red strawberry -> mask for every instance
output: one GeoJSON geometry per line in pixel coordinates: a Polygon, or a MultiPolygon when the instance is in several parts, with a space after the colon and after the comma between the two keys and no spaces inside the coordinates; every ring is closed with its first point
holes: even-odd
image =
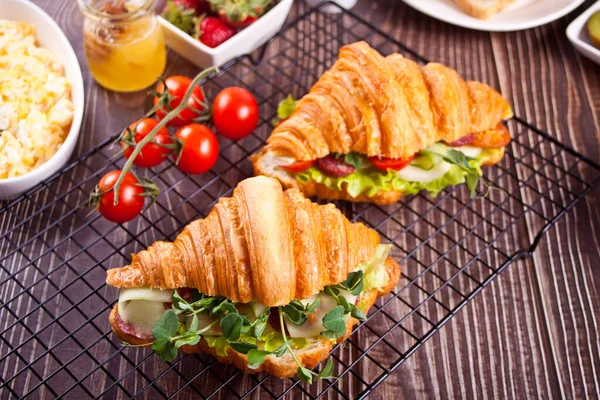
{"type": "Polygon", "coordinates": [[[218,18],[214,17],[205,17],[200,20],[197,26],[196,37],[204,44],[212,48],[215,48],[230,38],[235,35],[235,31],[218,18]]]}
{"type": "Polygon", "coordinates": [[[220,18],[230,26],[236,28],[243,28],[253,23],[262,15],[272,2],[272,0],[209,0],[212,11],[218,14],[220,18]]]}

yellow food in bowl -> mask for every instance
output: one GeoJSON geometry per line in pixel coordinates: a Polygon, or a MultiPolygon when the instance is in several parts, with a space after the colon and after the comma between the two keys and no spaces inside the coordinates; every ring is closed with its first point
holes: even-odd
{"type": "Polygon", "coordinates": [[[54,155],[63,143],[69,132],[75,109],[71,100],[71,87],[65,76],[63,67],[49,50],[36,46],[35,31],[34,27],[28,24],[14,21],[0,20],[0,179],[20,176],[40,166],[54,155]]]}
{"type": "Polygon", "coordinates": [[[596,11],[589,19],[587,24],[588,32],[593,43],[596,47],[600,49],[600,11],[596,11]]]}

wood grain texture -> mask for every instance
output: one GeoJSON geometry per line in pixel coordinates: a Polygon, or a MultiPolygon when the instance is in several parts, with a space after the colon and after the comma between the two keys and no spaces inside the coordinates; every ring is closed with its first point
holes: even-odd
{"type": "MultiPolygon", "coordinates": [[[[600,204],[597,200],[600,191],[596,190],[547,233],[531,259],[516,262],[426,343],[372,394],[372,398],[600,398],[600,237],[600,204]]],[[[597,162],[600,158],[600,80],[599,67],[578,55],[566,39],[564,32],[569,22],[589,5],[590,1],[567,17],[546,26],[522,32],[492,34],[467,30],[436,21],[413,10],[400,1],[387,0],[359,0],[355,12],[427,58],[448,64],[467,77],[488,82],[508,97],[518,115],[552,132],[554,136],[597,162]]],[[[94,84],[87,68],[81,38],[82,19],[74,0],[35,0],[56,19],[71,41],[83,68],[86,91],[85,119],[76,153],[81,154],[128,124],[133,116],[142,114],[148,99],[144,93],[122,95],[108,92],[94,84]]],[[[197,69],[170,51],[166,74],[193,75],[197,69]]],[[[540,228],[538,221],[532,220],[519,232],[528,243],[540,228]]],[[[108,367],[116,375],[126,372],[130,365],[121,358],[108,367]]],[[[520,237],[502,237],[505,247],[519,247],[520,237]]],[[[307,10],[306,5],[297,0],[291,17],[307,10]]],[[[175,222],[164,222],[164,230],[169,233],[180,229],[175,222]]],[[[133,394],[144,387],[143,380],[128,388],[133,394]]],[[[40,273],[29,270],[23,280],[33,280],[40,273]]],[[[149,210],[149,218],[159,218],[161,209],[149,210]]],[[[180,386],[180,377],[168,384],[174,391],[180,386]]],[[[570,160],[561,156],[557,161],[568,169],[570,160]]],[[[547,157],[552,149],[540,145],[539,151],[547,157]]],[[[447,235],[461,235],[459,228],[453,228],[447,235]]],[[[340,353],[343,359],[350,358],[350,350],[340,353]]],[[[106,381],[93,382],[101,391],[106,381]]],[[[459,208],[453,204],[447,211],[454,214],[459,208]]],[[[505,261],[498,257],[488,262],[500,264],[505,261]]],[[[148,243],[154,239],[146,234],[141,240],[148,243]]],[[[124,238],[114,234],[110,239],[118,242],[124,238]]],[[[145,391],[145,397],[153,398],[154,391],[145,391]]],[[[211,374],[202,378],[210,386],[211,374]]],[[[59,237],[48,236],[43,239],[51,242],[59,237]]],[[[78,248],[68,248],[66,254],[76,252],[78,248]]],[[[54,212],[67,212],[66,205],[54,212]]],[[[47,284],[40,290],[53,291],[47,284]]],[[[104,288],[109,298],[115,294],[104,288]]],[[[48,390],[39,393],[52,397],[48,390]]],[[[354,394],[350,387],[341,389],[354,394]]],[[[61,331],[51,332],[60,337],[61,331]]]]}

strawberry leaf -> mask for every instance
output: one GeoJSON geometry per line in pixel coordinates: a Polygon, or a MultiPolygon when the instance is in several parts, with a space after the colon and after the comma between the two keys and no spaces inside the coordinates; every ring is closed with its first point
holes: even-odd
{"type": "Polygon", "coordinates": [[[165,10],[161,15],[163,18],[185,33],[191,35],[194,29],[194,24],[195,10],[191,8],[186,8],[181,4],[176,4],[172,1],[168,1],[167,6],[165,10]]]}

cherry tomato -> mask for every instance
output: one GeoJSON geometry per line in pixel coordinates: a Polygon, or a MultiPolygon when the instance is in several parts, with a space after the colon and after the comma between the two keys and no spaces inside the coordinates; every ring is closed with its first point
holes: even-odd
{"type": "Polygon", "coordinates": [[[237,87],[230,87],[221,91],[216,97],[213,104],[213,122],[218,133],[227,138],[234,140],[239,140],[251,134],[255,129],[258,123],[259,114],[257,101],[251,93],[245,89],[237,87]]]}
{"type": "Polygon", "coordinates": [[[304,171],[309,168],[315,165],[316,161],[317,160],[308,160],[306,161],[298,161],[294,163],[286,165],[281,165],[280,168],[290,172],[296,173],[304,171]]]}
{"type": "MultiPolygon", "coordinates": [[[[150,168],[159,165],[169,154],[172,150],[170,148],[161,146],[158,144],[169,145],[173,144],[172,140],[166,128],[161,128],[155,135],[152,141],[146,144],[134,160],[133,164],[139,167],[146,168],[150,168]]],[[[149,118],[144,118],[128,126],[132,133],[129,138],[125,138],[121,143],[125,157],[129,159],[134,150],[135,146],[130,143],[136,144],[143,140],[157,125],[159,121],[149,118]]]]}
{"type": "Polygon", "coordinates": [[[414,159],[414,155],[404,159],[387,158],[373,157],[369,157],[369,161],[377,168],[381,170],[386,171],[390,169],[398,171],[409,165],[414,159]]]}
{"type": "Polygon", "coordinates": [[[101,195],[98,206],[98,210],[103,217],[110,221],[117,223],[123,223],[131,220],[137,216],[143,210],[145,199],[143,195],[145,191],[134,175],[128,172],[125,177],[119,188],[118,200],[117,204],[114,204],[114,192],[111,190],[121,174],[121,170],[114,170],[104,175],[98,184],[98,189],[102,192],[107,192],[101,195]]]}
{"type": "MultiPolygon", "coordinates": [[[[157,94],[154,98],[154,107],[158,105],[160,99],[160,95],[164,93],[164,87],[166,83],[169,94],[172,98],[169,103],[171,111],[180,104],[192,81],[190,78],[182,76],[172,76],[167,78],[164,82],[160,82],[157,86],[156,90],[157,94]]],[[[198,86],[193,89],[192,95],[188,101],[187,107],[180,112],[177,117],[170,121],[167,125],[174,126],[182,126],[191,122],[204,113],[204,108],[203,104],[205,100],[201,87],[198,86]]],[[[159,119],[163,119],[170,110],[165,106],[155,111],[159,119]]]]}
{"type": "Polygon", "coordinates": [[[344,157],[340,157],[336,158],[333,154],[330,154],[325,157],[321,158],[316,161],[319,169],[325,174],[329,176],[336,177],[344,177],[353,173],[357,169],[352,165],[348,164],[344,161],[344,157]]]}
{"type": "Polygon", "coordinates": [[[188,174],[198,174],[203,173],[211,169],[218,159],[219,146],[218,141],[214,133],[206,126],[199,124],[190,124],[181,128],[176,132],[175,137],[179,139],[183,145],[180,156],[176,154],[172,157],[177,161],[177,157],[180,157],[177,165],[180,170],[188,174]]]}

